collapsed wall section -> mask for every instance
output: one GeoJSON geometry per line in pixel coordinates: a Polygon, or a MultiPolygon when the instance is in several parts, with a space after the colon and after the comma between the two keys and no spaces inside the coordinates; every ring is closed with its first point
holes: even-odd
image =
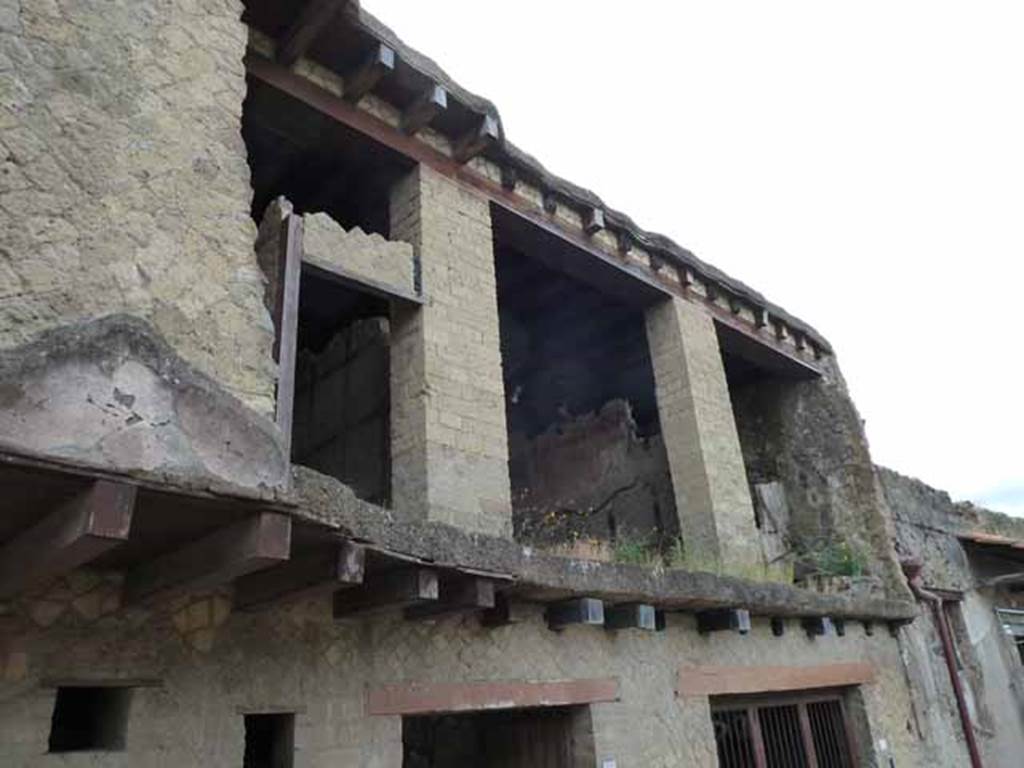
{"type": "Polygon", "coordinates": [[[255,229],[247,208],[251,194],[245,148],[239,130],[245,87],[243,60],[247,36],[240,0],[174,0],[158,3],[115,3],[77,0],[70,2],[5,3],[0,14],[0,221],[0,348],[17,347],[54,328],[121,312],[147,320],[179,355],[259,413],[272,414],[275,376],[270,354],[274,333],[263,303],[262,279],[253,251],[255,229]]]}

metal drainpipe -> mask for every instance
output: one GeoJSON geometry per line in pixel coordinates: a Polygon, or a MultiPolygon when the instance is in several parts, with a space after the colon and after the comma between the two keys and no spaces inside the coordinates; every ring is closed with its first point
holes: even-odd
{"type": "Polygon", "coordinates": [[[908,580],[908,584],[917,598],[931,606],[934,619],[939,631],[946,663],[953,688],[962,725],[971,761],[972,768],[983,768],[980,752],[971,720],[962,683],[957,665],[952,635],[944,609],[942,598],[923,587],[921,574],[922,563],[905,560],[901,565],[908,580]]]}

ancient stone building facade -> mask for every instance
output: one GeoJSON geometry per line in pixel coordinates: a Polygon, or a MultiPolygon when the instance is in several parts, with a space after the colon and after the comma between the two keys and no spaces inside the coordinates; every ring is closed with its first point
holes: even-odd
{"type": "MultiPolygon", "coordinates": [[[[647,232],[507,142],[495,106],[461,87],[351,0],[0,1],[0,256],[0,765],[452,767],[456,766],[650,768],[662,766],[961,766],[968,757],[953,696],[920,604],[921,585],[969,592],[967,562],[908,588],[899,558],[942,556],[963,531],[889,473],[876,471],[830,344],[811,327],[665,237],[647,232]]],[[[973,722],[992,766],[1021,739],[1017,692],[990,684],[1013,648],[988,637],[973,643],[973,722]]],[[[978,591],[974,614],[1014,624],[1013,599],[978,591]]]]}

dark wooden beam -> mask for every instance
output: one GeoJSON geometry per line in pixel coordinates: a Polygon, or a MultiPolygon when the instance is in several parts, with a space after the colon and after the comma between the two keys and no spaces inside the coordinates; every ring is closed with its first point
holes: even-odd
{"type": "Polygon", "coordinates": [[[474,128],[457,140],[453,146],[453,158],[459,163],[464,164],[500,141],[500,133],[497,119],[492,115],[484,114],[474,128]]]}
{"type": "Polygon", "coordinates": [[[274,351],[275,360],[278,364],[278,378],[275,403],[275,420],[280,431],[285,455],[290,455],[294,412],[295,377],[298,340],[298,319],[303,251],[304,226],[302,216],[289,214],[282,223],[278,269],[280,283],[279,302],[275,307],[274,317],[276,333],[274,351]]]}
{"type": "Polygon", "coordinates": [[[828,635],[832,626],[830,619],[826,617],[808,617],[801,620],[801,625],[808,637],[816,637],[828,635]]]}
{"type": "Polygon", "coordinates": [[[308,0],[278,43],[276,59],[284,66],[290,66],[305,54],[331,21],[345,8],[350,0],[308,0]]]}
{"type": "Polygon", "coordinates": [[[846,624],[844,619],[840,618],[836,618],[831,620],[831,622],[837,636],[841,637],[845,636],[846,632],[846,624]]]}
{"type": "Polygon", "coordinates": [[[552,191],[546,189],[542,191],[542,207],[545,213],[553,216],[556,213],[558,204],[557,199],[557,195],[552,191]]]}
{"type": "Polygon", "coordinates": [[[786,628],[786,623],[784,619],[780,617],[773,617],[770,623],[773,636],[778,637],[784,636],[786,628]]]}
{"type": "Polygon", "coordinates": [[[700,612],[696,614],[698,632],[705,634],[720,631],[735,631],[741,634],[749,634],[751,627],[749,611],[743,609],[715,609],[700,612]]]}
{"type": "Polygon", "coordinates": [[[517,187],[519,178],[517,169],[511,165],[506,164],[501,166],[501,185],[503,189],[510,192],[514,192],[517,187]]]}
{"type": "Polygon", "coordinates": [[[628,255],[633,249],[635,245],[634,237],[627,230],[622,230],[617,233],[617,242],[619,254],[624,257],[628,255]]]}
{"type": "Polygon", "coordinates": [[[873,622],[869,621],[863,621],[863,627],[865,635],[870,636],[874,636],[874,626],[873,622]]]}
{"type": "Polygon", "coordinates": [[[87,563],[128,540],[137,492],[136,486],[98,479],[81,493],[53,510],[33,526],[20,534],[0,548],[0,599],[9,599],[28,588],[44,584],[87,563]]]}
{"type": "Polygon", "coordinates": [[[439,595],[437,601],[411,606],[405,609],[404,616],[409,620],[436,619],[455,614],[480,611],[495,608],[495,586],[493,580],[480,577],[456,574],[445,574],[439,580],[439,595]]]}
{"type": "Polygon", "coordinates": [[[604,605],[601,600],[592,598],[576,598],[551,604],[546,607],[545,616],[549,629],[557,631],[574,624],[604,626],[604,605]]]}
{"type": "Polygon", "coordinates": [[[395,608],[405,608],[424,602],[438,601],[439,595],[439,578],[436,570],[422,567],[399,568],[376,575],[371,574],[362,586],[335,592],[333,614],[335,619],[349,618],[368,615],[395,608]]]}
{"type": "Polygon", "coordinates": [[[332,593],[340,589],[362,584],[365,571],[366,548],[350,541],[344,541],[330,551],[290,560],[278,566],[244,576],[236,582],[234,606],[241,610],[253,610],[276,604],[332,593]]]}
{"type": "Polygon", "coordinates": [[[524,603],[512,600],[506,593],[496,593],[495,598],[495,605],[491,608],[484,611],[480,616],[481,625],[490,628],[505,626],[525,622],[528,618],[524,603]]]}
{"type": "Polygon", "coordinates": [[[246,574],[279,564],[289,559],[291,536],[291,520],[286,514],[262,512],[221,528],[194,542],[136,567],[126,575],[124,594],[126,603],[152,602],[185,591],[205,589],[226,584],[246,574]]]}
{"type": "Polygon", "coordinates": [[[342,96],[348,103],[356,104],[365,96],[372,91],[383,78],[395,70],[396,55],[393,49],[382,43],[378,43],[359,68],[343,79],[344,88],[342,96]]]}
{"type": "Polygon", "coordinates": [[[651,605],[639,603],[628,603],[605,607],[604,612],[604,627],[611,630],[634,629],[640,629],[650,631],[655,631],[657,627],[655,608],[651,605]]]}
{"type": "Polygon", "coordinates": [[[439,114],[447,108],[447,91],[438,84],[432,84],[409,105],[402,114],[401,123],[401,130],[409,135],[414,135],[424,128],[439,114]]]}
{"type": "Polygon", "coordinates": [[[590,207],[583,210],[582,225],[586,234],[590,236],[605,228],[605,218],[602,208],[590,207]]]}

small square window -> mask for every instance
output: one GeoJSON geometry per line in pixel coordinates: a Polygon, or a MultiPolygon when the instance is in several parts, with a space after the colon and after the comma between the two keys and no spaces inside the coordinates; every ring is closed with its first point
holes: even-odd
{"type": "Polygon", "coordinates": [[[77,751],[123,751],[125,744],[125,734],[132,689],[125,687],[102,687],[68,686],[58,688],[51,723],[49,739],[49,751],[54,753],[77,751]]]}
{"type": "Polygon", "coordinates": [[[245,716],[245,747],[243,768],[292,768],[294,751],[294,713],[276,713],[274,714],[251,714],[245,716]]]}

